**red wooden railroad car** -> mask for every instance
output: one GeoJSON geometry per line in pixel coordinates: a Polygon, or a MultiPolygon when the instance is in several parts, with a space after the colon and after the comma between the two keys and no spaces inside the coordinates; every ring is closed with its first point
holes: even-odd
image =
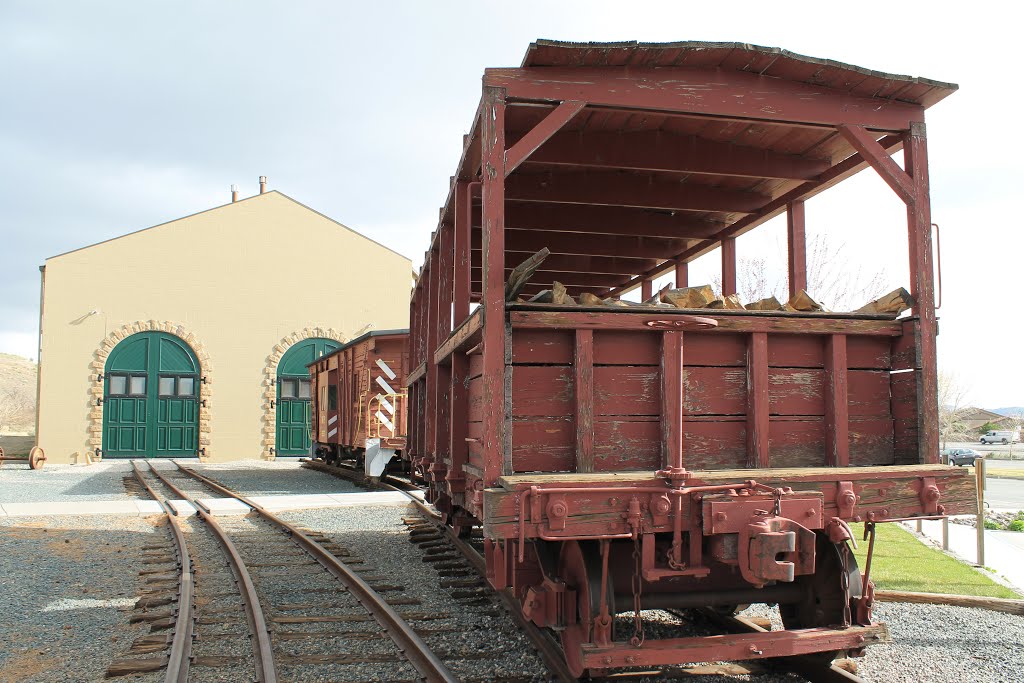
{"type": "Polygon", "coordinates": [[[347,343],[339,349],[316,360],[308,366],[311,377],[313,450],[316,456],[332,463],[342,459],[354,459],[370,477],[379,477],[393,457],[400,454],[406,447],[406,423],[407,393],[404,386],[408,367],[408,330],[385,330],[369,332],[347,343]]]}
{"type": "Polygon", "coordinates": [[[557,630],[572,671],[861,650],[883,634],[871,617],[873,586],[849,552],[850,521],[876,522],[974,511],[974,480],[938,461],[933,261],[924,110],[956,90],[956,85],[895,75],[740,43],[576,44],[543,41],[531,45],[521,67],[485,70],[482,98],[411,303],[410,431],[407,455],[429,483],[429,497],[457,528],[483,526],[490,583],[513,592],[534,622],[557,630]],[[803,201],[870,166],[907,205],[911,315],[667,308],[656,304],[615,307],[610,300],[639,287],[648,300],[654,279],[667,274],[685,288],[689,261],[718,248],[722,257],[722,295],[736,293],[736,237],[785,212],[788,217],[790,294],[807,288],[803,201]],[[752,602],[779,603],[786,630],[752,641],[749,636],[655,639],[645,634],[641,609],[664,607],[731,607],[752,602]],[[508,279],[517,265],[550,252],[520,291],[508,279]],[[557,282],[576,298],[548,304],[524,301],[557,282]],[[633,614],[629,629],[614,628],[616,613],[633,614]],[[889,156],[902,148],[903,169],[889,156]]]}

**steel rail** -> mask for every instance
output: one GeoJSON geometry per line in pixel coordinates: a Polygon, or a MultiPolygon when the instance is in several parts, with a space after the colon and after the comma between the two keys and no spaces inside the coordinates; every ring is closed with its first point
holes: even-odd
{"type": "MultiPolygon", "coordinates": [[[[305,460],[304,464],[316,470],[352,481],[356,481],[402,493],[441,530],[446,534],[448,539],[473,566],[480,576],[486,581],[486,561],[476,549],[455,534],[453,530],[441,521],[440,516],[434,509],[402,487],[387,483],[383,479],[375,484],[359,476],[358,471],[341,467],[322,464],[313,460],[305,460]]],[[[568,669],[561,647],[546,633],[523,615],[520,603],[507,591],[495,591],[501,600],[506,610],[535,647],[551,673],[555,674],[562,683],[571,683],[577,680],[568,669]]]]}
{"type": "MultiPolygon", "coordinates": [[[[762,661],[773,664],[783,670],[791,672],[802,676],[812,683],[866,683],[862,678],[833,664],[825,664],[813,661],[813,656],[799,656],[771,658],[762,661]]],[[[770,633],[770,631],[751,621],[741,617],[724,615],[709,609],[699,609],[700,613],[727,630],[743,633],[770,633]]],[[[673,610],[668,610],[674,614],[679,614],[673,610]]]]}
{"type": "Polygon", "coordinates": [[[145,479],[136,462],[132,461],[134,476],[149,494],[160,506],[167,518],[171,528],[180,571],[176,621],[164,679],[165,683],[187,683],[190,669],[192,640],[195,621],[194,588],[194,579],[191,560],[183,533],[176,517],[170,507],[162,500],[145,479]]]}
{"type": "Polygon", "coordinates": [[[229,566],[240,589],[240,593],[250,630],[255,663],[256,683],[277,683],[278,679],[269,630],[255,587],[250,574],[236,547],[223,528],[215,518],[204,510],[189,496],[157,470],[152,463],[148,463],[152,473],[176,495],[192,504],[200,517],[209,527],[226,552],[229,566]]]}
{"type": "Polygon", "coordinates": [[[375,619],[393,640],[410,663],[428,683],[460,683],[458,679],[400,615],[352,569],[295,526],[275,515],[259,504],[211,479],[175,462],[179,470],[219,492],[243,503],[288,534],[334,576],[340,580],[357,600],[375,619]]]}

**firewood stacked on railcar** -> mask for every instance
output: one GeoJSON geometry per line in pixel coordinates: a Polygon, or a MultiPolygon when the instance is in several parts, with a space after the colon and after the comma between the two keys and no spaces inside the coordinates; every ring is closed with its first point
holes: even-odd
{"type": "Polygon", "coordinates": [[[369,331],[310,364],[312,409],[311,430],[314,455],[330,463],[351,459],[371,478],[379,478],[393,460],[400,460],[407,443],[407,393],[405,386],[409,356],[408,348],[409,338],[408,330],[369,331]]]}
{"type": "Polygon", "coordinates": [[[479,107],[411,302],[409,459],[429,484],[429,498],[459,530],[483,527],[491,585],[513,591],[535,623],[557,629],[573,672],[813,653],[859,653],[886,633],[871,617],[873,583],[856,568],[848,523],[970,512],[975,504],[973,479],[938,463],[935,348],[936,328],[924,110],[957,89],[955,85],[874,71],[743,44],[577,44],[542,41],[531,45],[521,67],[486,70],[479,107]],[[866,167],[879,172],[907,205],[910,283],[858,312],[828,312],[808,291],[804,201],[866,167]],[[645,638],[640,609],[658,607],[732,607],[753,602],[778,603],[788,633],[759,641],[645,638]],[[784,211],[788,217],[790,298],[743,302],[737,297],[736,238],[784,211]],[[713,249],[722,253],[721,292],[688,283],[688,263],[713,249]],[[616,614],[634,614],[628,633],[614,628],[616,614]],[[655,293],[653,282],[668,275],[673,284],[655,293]],[[905,171],[888,156],[902,147],[905,171]],[[639,288],[639,304],[620,296],[639,288]]]}

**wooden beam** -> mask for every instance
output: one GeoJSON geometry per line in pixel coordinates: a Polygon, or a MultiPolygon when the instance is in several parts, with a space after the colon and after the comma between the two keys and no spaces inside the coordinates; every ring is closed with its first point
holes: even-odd
{"type": "Polygon", "coordinates": [[[512,147],[505,152],[505,176],[507,177],[541,146],[585,107],[585,102],[577,101],[567,101],[560,104],[540,122],[515,143],[512,147]]]}
{"type": "MultiPolygon", "coordinates": [[[[548,285],[557,280],[567,285],[585,285],[608,288],[622,283],[627,276],[608,274],[596,274],[587,272],[559,271],[541,269],[536,271],[527,286],[531,284],[548,285]]],[[[472,281],[477,287],[477,291],[479,291],[482,270],[475,267],[472,271],[472,281]]],[[[506,269],[507,274],[512,269],[506,269]]]]}
{"type": "Polygon", "coordinates": [[[483,391],[485,396],[482,432],[483,450],[487,455],[484,464],[484,486],[492,486],[499,475],[511,473],[510,450],[506,455],[505,392],[505,350],[506,340],[504,320],[505,304],[504,234],[505,176],[505,97],[502,89],[485,86],[483,96],[482,138],[483,192],[483,295],[482,299],[483,319],[483,391]]]}
{"type": "Polygon", "coordinates": [[[628,207],[594,206],[579,204],[564,204],[521,202],[509,201],[506,207],[506,228],[534,231],[613,235],[623,235],[679,239],[709,238],[727,227],[725,222],[713,221],[685,212],[672,212],[628,207]]]}
{"type": "Polygon", "coordinates": [[[845,467],[849,465],[849,417],[848,382],[847,337],[841,334],[834,334],[826,337],[824,370],[825,378],[825,430],[826,464],[833,467],[845,467]]]}
{"type": "Polygon", "coordinates": [[[766,468],[770,466],[769,453],[769,411],[767,337],[766,332],[753,332],[748,339],[747,356],[747,458],[748,467],[757,468],[766,468]]]}
{"type": "Polygon", "coordinates": [[[910,273],[914,303],[913,313],[919,317],[917,345],[918,450],[920,463],[937,463],[939,458],[937,360],[936,340],[937,328],[934,294],[934,269],[932,247],[926,131],[923,123],[912,127],[904,145],[905,165],[914,185],[914,201],[907,205],[909,241],[910,273]]]}
{"type": "Polygon", "coordinates": [[[575,330],[574,375],[576,438],[576,472],[586,473],[594,471],[594,404],[593,371],[594,355],[592,330],[575,330]]]}
{"type": "Polygon", "coordinates": [[[714,187],[688,179],[684,182],[620,172],[593,171],[578,173],[519,173],[507,179],[507,195],[509,199],[521,201],[609,206],[624,206],[675,211],[691,211],[733,213],[755,213],[771,201],[770,196],[754,192],[714,187]]]}
{"type": "Polygon", "coordinates": [[[787,203],[787,230],[789,294],[791,298],[798,292],[807,288],[806,242],[805,229],[805,208],[803,200],[797,200],[787,203]]]}
{"type": "Polygon", "coordinates": [[[529,162],[571,167],[611,168],[635,170],[797,180],[812,180],[828,169],[831,160],[778,153],[758,148],[711,140],[693,135],[682,135],[664,131],[613,132],[562,131],[553,136],[530,156],[529,162]]]}
{"type": "Polygon", "coordinates": [[[721,247],[722,269],[722,295],[727,296],[732,295],[737,293],[737,273],[736,268],[737,264],[735,238],[727,238],[722,241],[721,247]]]}
{"type": "MultiPolygon", "coordinates": [[[[902,325],[896,321],[807,314],[783,317],[773,312],[739,312],[729,316],[725,311],[715,310],[700,314],[716,319],[719,326],[700,331],[704,334],[735,333],[848,334],[893,337],[902,336],[902,325]]],[[[526,329],[575,328],[651,331],[658,325],[671,320],[678,315],[693,315],[693,311],[675,313],[670,309],[649,309],[638,308],[617,308],[612,311],[587,311],[513,310],[509,315],[513,327],[526,329]]]]}
{"type": "Polygon", "coordinates": [[[838,129],[842,135],[877,172],[905,203],[910,204],[915,200],[916,196],[913,180],[892,158],[889,154],[878,142],[875,134],[870,133],[861,126],[840,125],[838,129]]]}
{"type": "MultiPolygon", "coordinates": [[[[657,263],[657,259],[647,259],[623,257],[553,254],[544,261],[545,269],[549,270],[615,274],[626,274],[633,275],[646,270],[657,263]]],[[[515,252],[511,252],[506,255],[507,263],[513,266],[528,258],[526,254],[515,252]]]]}
{"type": "Polygon", "coordinates": [[[645,301],[651,298],[653,291],[653,283],[651,279],[646,279],[642,282],[641,295],[641,301],[645,301]]]}
{"type": "Polygon", "coordinates": [[[676,288],[684,288],[688,287],[688,263],[681,259],[675,259],[675,281],[674,283],[676,288]]]}
{"type": "MultiPolygon", "coordinates": [[[[607,235],[592,239],[581,239],[580,234],[511,229],[507,227],[505,235],[505,252],[519,252],[534,253],[543,248],[547,248],[554,254],[594,255],[615,256],[638,258],[661,258],[685,248],[688,242],[684,239],[674,239],[625,235],[607,235]]],[[[480,249],[483,235],[478,231],[474,231],[472,238],[472,249],[480,249]]]]}
{"type": "Polygon", "coordinates": [[[684,451],[684,396],[683,333],[678,331],[664,331],[662,335],[661,373],[662,405],[662,466],[668,468],[676,467],[680,468],[685,466],[684,451]]]}
{"type": "Polygon", "coordinates": [[[456,204],[455,229],[453,323],[457,326],[468,317],[470,304],[472,217],[471,185],[476,184],[465,181],[457,181],[455,197],[456,204]]]}
{"type": "Polygon", "coordinates": [[[833,126],[838,122],[889,131],[906,131],[911,123],[924,121],[923,106],[886,99],[848,95],[826,87],[760,76],[756,73],[691,67],[558,67],[486,69],[483,85],[504,88],[509,99],[539,101],[581,100],[595,106],[621,106],[633,109],[678,112],[833,126]]]}

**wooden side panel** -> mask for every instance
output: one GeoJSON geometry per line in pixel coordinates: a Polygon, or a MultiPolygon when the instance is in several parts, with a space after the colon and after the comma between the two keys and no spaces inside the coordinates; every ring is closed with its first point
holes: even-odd
{"type": "Polygon", "coordinates": [[[824,415],[825,410],[824,399],[824,371],[817,369],[771,368],[767,371],[768,388],[767,395],[770,415],[810,415],[817,416],[824,415]]]}
{"type": "Polygon", "coordinates": [[[770,459],[772,467],[821,467],[826,461],[825,426],[824,419],[820,417],[812,418],[803,417],[798,419],[772,419],[769,424],[770,459]]]}
{"type": "Polygon", "coordinates": [[[658,418],[641,419],[611,418],[597,418],[594,425],[594,471],[648,470],[658,470],[661,466],[661,424],[658,418]]]}
{"type": "Polygon", "coordinates": [[[573,471],[575,464],[575,426],[573,417],[554,418],[533,417],[514,419],[512,425],[512,467],[515,472],[546,472],[573,471]]]}
{"type": "Polygon", "coordinates": [[[575,334],[574,371],[574,385],[576,436],[576,456],[575,467],[577,472],[594,472],[595,411],[594,360],[594,333],[590,330],[577,330],[575,334]]]}
{"type": "Polygon", "coordinates": [[[655,416],[660,414],[660,373],[658,367],[644,366],[598,366],[593,369],[594,399],[594,411],[596,415],[605,416],[611,415],[634,416],[655,416]]]}
{"type": "Polygon", "coordinates": [[[710,366],[715,367],[746,367],[746,335],[738,334],[687,332],[685,343],[684,363],[686,367],[710,366]]]}
{"type": "Polygon", "coordinates": [[[555,330],[528,329],[515,331],[512,337],[512,364],[550,364],[569,365],[573,359],[573,336],[571,331],[555,330]]]}
{"type": "Polygon", "coordinates": [[[894,445],[894,421],[887,417],[851,417],[849,423],[849,464],[854,466],[875,465],[889,465],[896,464],[894,445]]]}
{"type": "Polygon", "coordinates": [[[685,447],[684,458],[687,468],[720,469],[745,467],[747,463],[746,432],[746,417],[738,416],[730,420],[722,419],[711,420],[687,416],[684,422],[684,441],[685,447]]]}
{"type": "MultiPolygon", "coordinates": [[[[745,368],[717,367],[693,367],[687,366],[684,370],[684,415],[746,415],[747,380],[745,368]]],[[[687,341],[693,336],[688,334],[684,359],[690,359],[690,347],[687,341]]]]}
{"type": "Polygon", "coordinates": [[[594,365],[646,365],[657,366],[661,363],[660,334],[652,332],[637,332],[614,330],[600,330],[595,332],[594,341],[594,365]]]}
{"type": "Polygon", "coordinates": [[[514,366],[512,373],[512,411],[513,419],[520,417],[543,417],[547,416],[568,417],[574,414],[573,368],[566,366],[514,366]]]}

